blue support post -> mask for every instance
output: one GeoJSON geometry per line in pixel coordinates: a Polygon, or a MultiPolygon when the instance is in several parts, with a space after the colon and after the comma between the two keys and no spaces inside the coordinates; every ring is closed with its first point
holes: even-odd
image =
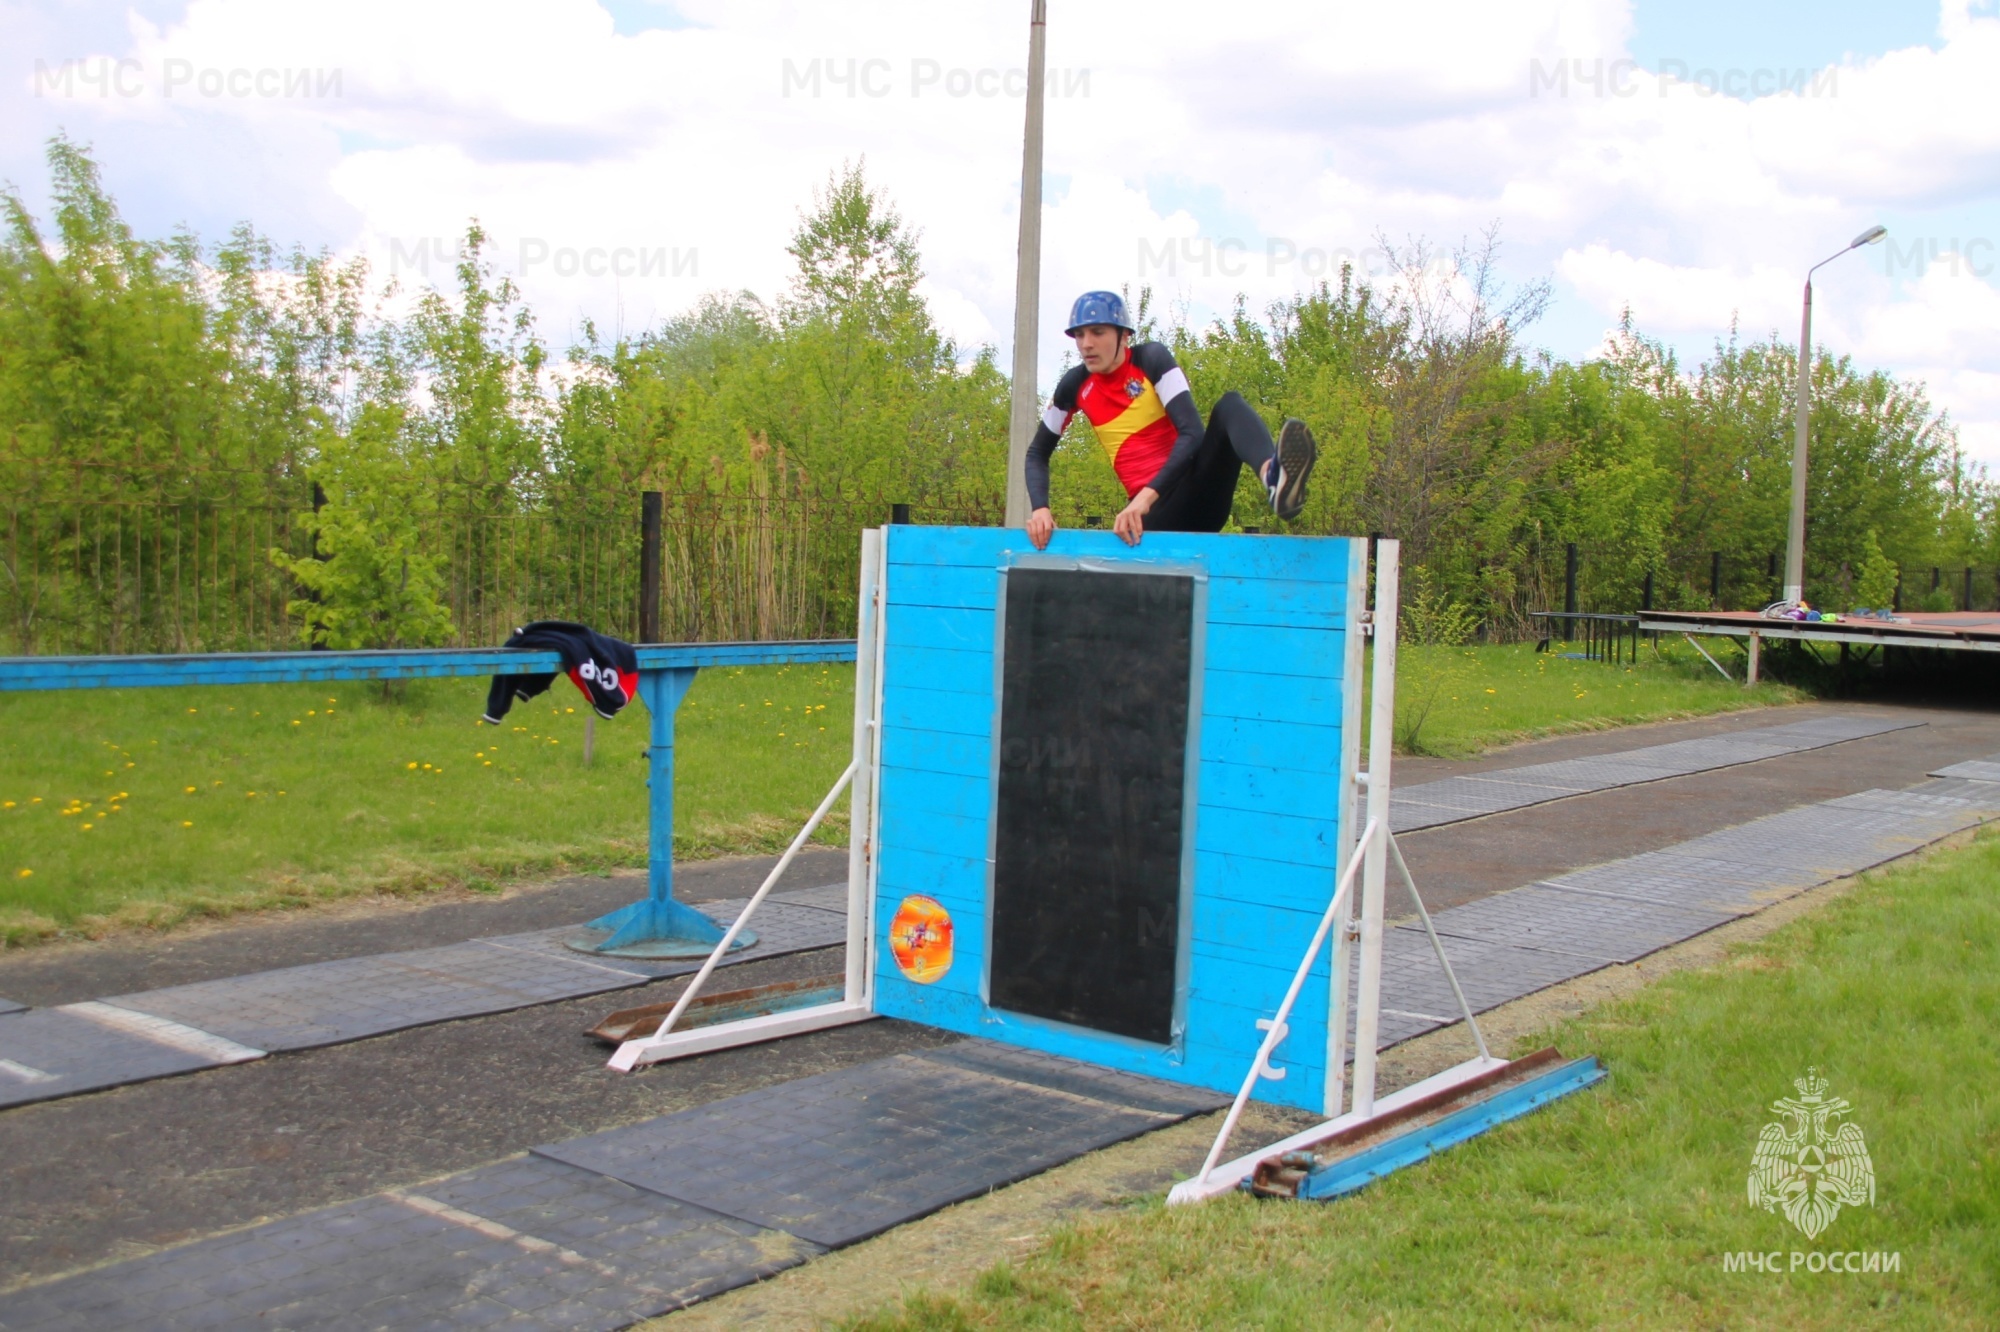
{"type": "MultiPolygon", "coordinates": [[[[651,743],[649,747],[649,897],[591,921],[566,943],[578,951],[635,957],[664,958],[705,956],[722,937],[724,930],[704,913],[675,899],[672,890],[674,745],[675,715],[698,671],[694,666],[640,671],[640,693],[651,715],[651,743]]],[[[756,943],[756,935],[745,929],[732,946],[742,949],[756,943]]]]}

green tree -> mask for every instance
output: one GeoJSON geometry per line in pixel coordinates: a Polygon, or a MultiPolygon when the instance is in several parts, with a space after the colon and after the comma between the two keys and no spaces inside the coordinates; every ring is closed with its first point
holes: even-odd
{"type": "Polygon", "coordinates": [[[1892,605],[1900,577],[1897,566],[1886,557],[1875,529],[1871,528],[1864,533],[1858,574],[1855,580],[1854,599],[1856,608],[1885,609],[1892,605]]]}

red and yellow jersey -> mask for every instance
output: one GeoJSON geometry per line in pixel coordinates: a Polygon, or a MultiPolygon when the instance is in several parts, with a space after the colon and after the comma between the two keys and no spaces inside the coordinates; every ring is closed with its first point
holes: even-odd
{"type": "Polygon", "coordinates": [[[1178,477],[1200,441],[1201,427],[1187,380],[1164,345],[1150,341],[1131,347],[1120,364],[1107,373],[1093,374],[1080,364],[1068,371],[1060,381],[1030,451],[1031,460],[1039,455],[1044,466],[1030,469],[1030,497],[1038,508],[1046,505],[1046,458],[1073,416],[1080,410],[1091,423],[1129,496],[1149,485],[1163,494],[1178,477]],[[1037,470],[1042,484],[1038,495],[1034,483],[1037,470]]]}

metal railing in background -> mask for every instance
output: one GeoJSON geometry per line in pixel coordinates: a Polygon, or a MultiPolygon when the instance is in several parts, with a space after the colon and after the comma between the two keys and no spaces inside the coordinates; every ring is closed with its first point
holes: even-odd
{"type": "Polygon", "coordinates": [[[1558,640],[1566,644],[1581,640],[1585,659],[1618,664],[1625,662],[1637,663],[1641,641],[1640,616],[1604,613],[1539,611],[1530,613],[1531,618],[1541,622],[1547,632],[1537,643],[1537,652],[1546,651],[1558,640]]]}

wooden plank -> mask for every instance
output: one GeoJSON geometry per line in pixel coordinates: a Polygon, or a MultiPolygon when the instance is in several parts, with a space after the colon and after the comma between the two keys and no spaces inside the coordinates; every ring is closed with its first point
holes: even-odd
{"type": "Polygon", "coordinates": [[[1319,629],[1262,627],[1250,631],[1239,625],[1211,625],[1205,645],[1205,669],[1288,677],[1309,677],[1326,681],[1339,681],[1344,669],[1345,635],[1319,629]]]}
{"type": "Polygon", "coordinates": [[[892,602],[885,616],[885,639],[892,650],[914,647],[938,648],[991,655],[994,644],[994,613],[990,610],[974,610],[901,605],[892,602]]]}
{"type": "Polygon", "coordinates": [[[887,684],[883,696],[883,719],[885,735],[899,729],[916,732],[929,731],[948,735],[990,738],[993,726],[993,707],[990,694],[984,695],[887,684]]]}
{"type": "Polygon", "coordinates": [[[989,736],[905,728],[885,729],[882,751],[882,765],[917,771],[944,773],[985,778],[990,776],[992,765],[991,742],[989,736]]]}
{"type": "Polygon", "coordinates": [[[1202,718],[1199,753],[1203,761],[1223,761],[1310,774],[1338,776],[1341,764],[1342,738],[1338,714],[1325,719],[1323,724],[1225,716],[1208,713],[1202,718]]]}
{"type": "Polygon", "coordinates": [[[885,772],[880,823],[880,840],[884,848],[900,847],[984,862],[989,850],[988,821],[983,814],[976,818],[945,815],[904,807],[898,803],[896,791],[885,772]]]}
{"type": "MultiPolygon", "coordinates": [[[[890,528],[887,558],[892,566],[959,566],[991,568],[1035,556],[1116,562],[1122,564],[1158,563],[1201,566],[1212,577],[1257,577],[1289,581],[1345,584],[1349,569],[1352,538],[1293,538],[1267,539],[1188,533],[1149,533],[1135,549],[1110,532],[1059,528],[1046,552],[1036,552],[1021,529],[897,526],[890,528]]],[[[890,577],[892,596],[897,578],[890,577]]]]}
{"type": "Polygon", "coordinates": [[[1234,717],[1277,722],[1316,721],[1337,724],[1342,714],[1341,683],[1338,679],[1242,672],[1211,667],[1205,672],[1202,705],[1203,717],[1234,717]]]}
{"type": "Polygon", "coordinates": [[[1207,586],[1207,617],[1210,623],[1256,627],[1267,626],[1333,631],[1344,634],[1346,627],[1346,582],[1315,582],[1281,579],[1233,577],[1211,577],[1207,586]]]}
{"type": "Polygon", "coordinates": [[[1195,896],[1192,939],[1198,947],[1214,950],[1226,949],[1240,952],[1247,957],[1277,959],[1282,967],[1285,958],[1295,966],[1318,926],[1321,914],[1289,907],[1216,898],[1206,893],[1195,896]]]}
{"type": "MultiPolygon", "coordinates": [[[[558,654],[496,648],[479,648],[62,657],[0,657],[0,691],[184,686],[478,676],[552,673],[562,669],[558,654]]],[[[853,640],[792,642],[646,645],[637,649],[641,670],[854,661],[853,640]]]]}
{"type": "Polygon", "coordinates": [[[1199,803],[1201,807],[1231,808],[1253,813],[1268,812],[1326,821],[1330,830],[1337,819],[1340,794],[1338,777],[1329,773],[1307,773],[1204,759],[1199,768],[1199,803]]]}
{"type": "Polygon", "coordinates": [[[1323,869],[1338,869],[1335,829],[1331,820],[1305,819],[1292,816],[1204,806],[1199,812],[1196,827],[1196,847],[1203,851],[1234,853],[1252,847],[1260,856],[1323,869]]]}
{"type": "Polygon", "coordinates": [[[892,911],[897,900],[910,893],[923,893],[946,903],[955,914],[962,909],[982,913],[986,890],[987,864],[983,848],[978,856],[957,856],[919,846],[884,845],[878,875],[877,901],[887,903],[892,911]]]}
{"type": "Polygon", "coordinates": [[[1196,892],[1232,901],[1271,904],[1316,915],[1323,912],[1334,891],[1337,875],[1332,868],[1307,866],[1235,852],[1196,851],[1196,892]]]}
{"type": "Polygon", "coordinates": [[[1000,576],[997,568],[990,566],[907,564],[897,567],[890,591],[891,602],[894,606],[993,610],[997,605],[1000,576]]]}
{"type": "Polygon", "coordinates": [[[893,669],[885,683],[974,694],[990,700],[994,673],[992,655],[987,652],[908,646],[898,647],[893,663],[893,669]]]}
{"type": "Polygon", "coordinates": [[[992,807],[992,791],[989,777],[984,773],[974,776],[885,765],[882,769],[882,787],[885,797],[894,801],[898,807],[920,812],[955,817],[984,824],[992,807]]]}

